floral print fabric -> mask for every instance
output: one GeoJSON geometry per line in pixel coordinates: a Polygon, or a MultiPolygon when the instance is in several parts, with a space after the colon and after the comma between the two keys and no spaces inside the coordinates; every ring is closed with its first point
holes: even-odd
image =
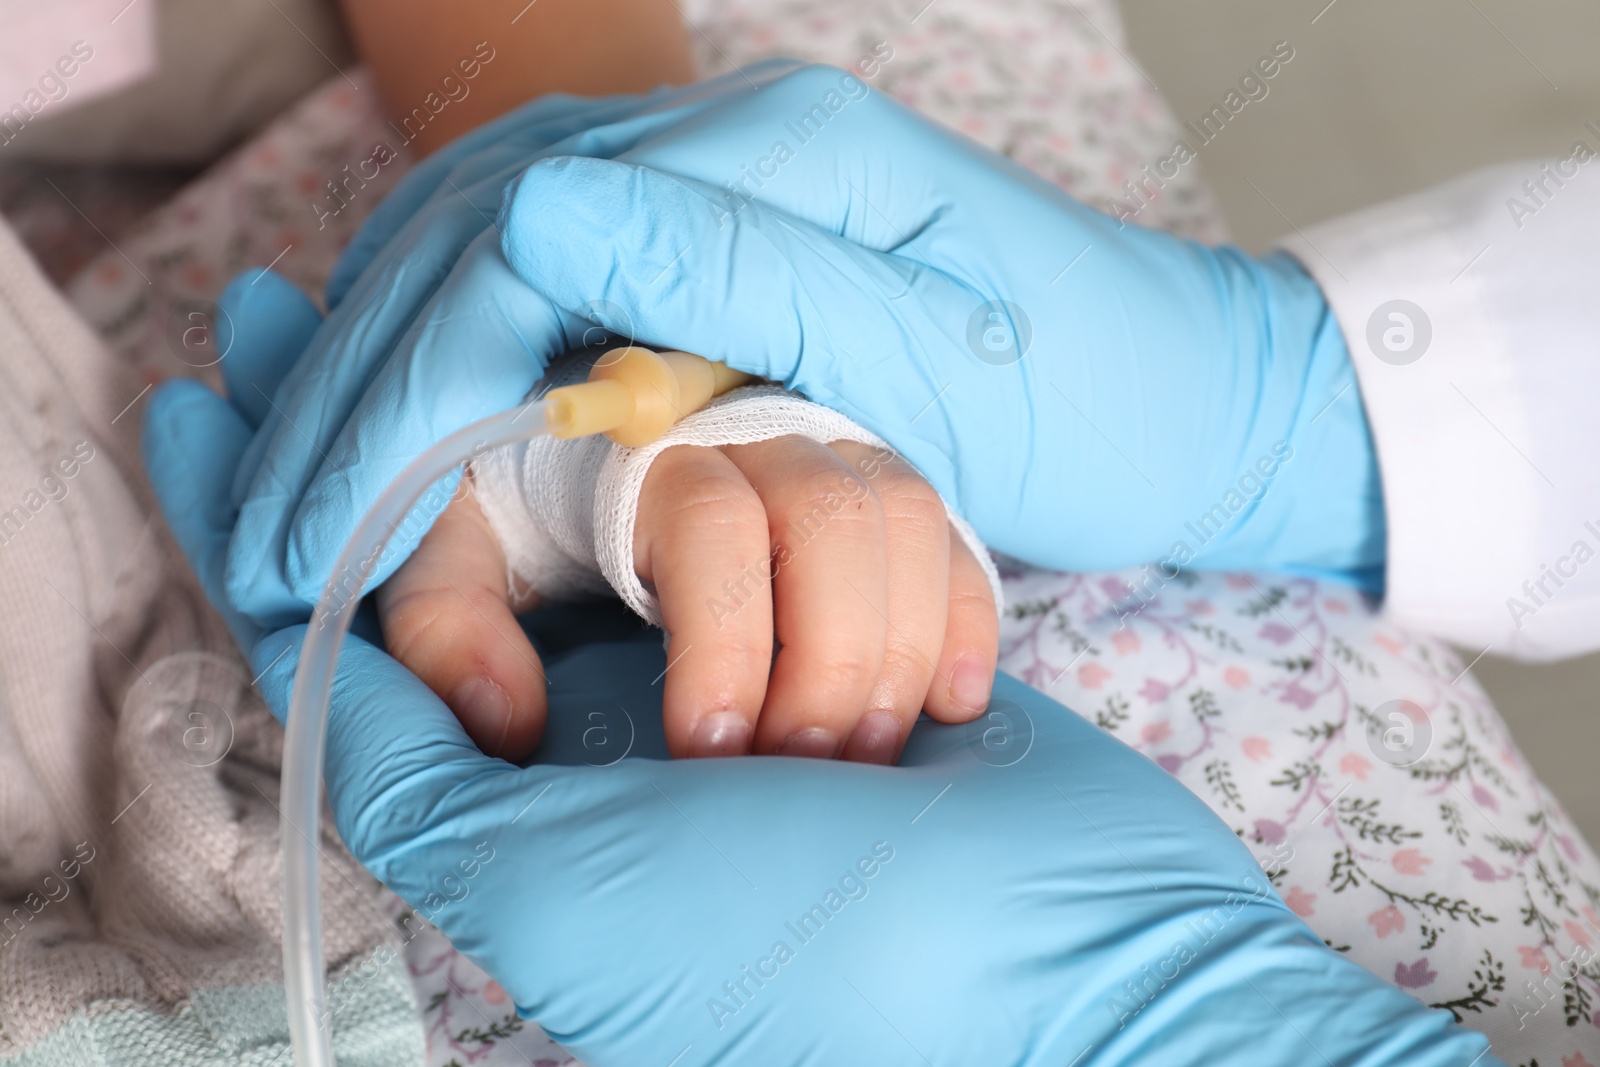
{"type": "Polygon", "coordinates": [[[1507,1063],[1592,1067],[1600,1058],[1600,862],[1521,757],[1503,722],[1458,655],[1440,643],[1390,626],[1353,589],[1314,580],[1243,574],[1183,574],[1164,582],[1154,570],[1115,575],[1066,575],[1015,569],[1002,573],[1008,602],[1002,629],[1001,667],[1112,732],[1180,779],[1250,845],[1286,903],[1336,950],[1488,1036],[1507,1063]]]}
{"type": "Polygon", "coordinates": [[[413,163],[405,137],[381,117],[374,89],[361,71],[352,71],[349,80],[339,76],[213,168],[83,269],[66,288],[70,301],[151,383],[175,375],[196,376],[219,388],[222,335],[214,328],[215,299],[236,273],[268,266],[319,299],[339,254],[367,214],[395,185],[413,163]]]}

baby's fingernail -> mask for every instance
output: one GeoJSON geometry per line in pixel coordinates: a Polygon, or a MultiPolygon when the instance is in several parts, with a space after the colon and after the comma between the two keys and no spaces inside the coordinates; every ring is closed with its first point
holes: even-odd
{"type": "Polygon", "coordinates": [[[748,753],[752,728],[744,717],[734,712],[717,712],[703,716],[696,724],[692,732],[691,757],[735,756],[748,753]]]}
{"type": "Polygon", "coordinates": [[[777,755],[831,759],[837,755],[840,743],[838,737],[830,730],[819,727],[813,727],[800,730],[789,735],[777,749],[777,755]]]}
{"type": "Polygon", "coordinates": [[[962,709],[976,714],[986,709],[990,699],[993,677],[993,671],[982,658],[968,653],[959,658],[950,678],[950,695],[952,702],[962,709]]]}
{"type": "Polygon", "coordinates": [[[890,712],[880,710],[868,713],[858,722],[846,745],[845,758],[859,762],[887,764],[893,761],[899,746],[901,726],[899,718],[890,712]]]}
{"type": "Polygon", "coordinates": [[[501,751],[510,728],[512,707],[510,697],[503,688],[487,676],[479,676],[464,683],[457,688],[450,703],[462,725],[487,756],[496,756],[501,751]]]}

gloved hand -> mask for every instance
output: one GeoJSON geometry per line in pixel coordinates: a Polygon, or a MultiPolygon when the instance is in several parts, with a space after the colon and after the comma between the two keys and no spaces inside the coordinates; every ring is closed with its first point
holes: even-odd
{"type": "MultiPolygon", "coordinates": [[[[259,431],[234,480],[233,502],[241,507],[241,523],[223,567],[235,610],[272,627],[304,616],[319,594],[333,558],[318,560],[320,575],[290,563],[290,524],[308,485],[392,351],[418,352],[420,377],[401,386],[410,397],[436,393],[435,400],[356,420],[348,444],[338,446],[337,461],[346,465],[335,489],[359,513],[427,443],[522,399],[554,353],[602,343],[604,335],[592,322],[549,305],[510,273],[498,252],[492,224],[506,184],[533,160],[549,153],[614,154],[728,97],[749,92],[799,65],[793,60],[774,60],[687,88],[608,98],[544,97],[475,131],[423,162],[380,206],[347,251],[329,283],[327,324],[286,281],[255,270],[239,276],[224,296],[220,343],[228,361],[238,361],[238,345],[260,348],[284,336],[284,322],[301,331],[309,351],[276,393],[250,388],[245,401],[265,408],[259,431]],[[381,248],[382,258],[370,271],[363,269],[381,248]]],[[[373,582],[387,577],[428,527],[423,522],[373,582]]],[[[341,543],[352,531],[321,528],[320,533],[341,543]]]]}
{"type": "Polygon", "coordinates": [[[454,165],[476,175],[518,156],[495,234],[483,222],[516,162],[473,187],[434,171],[371,223],[341,269],[334,296],[344,299],[279,400],[287,419],[268,429],[241,472],[239,532],[230,551],[230,592],[241,606],[313,601],[355,519],[396,472],[427,445],[465,424],[520,400],[551,354],[580,341],[589,322],[649,343],[682,347],[781,382],[854,418],[901,450],[996,549],[1051,568],[1100,569],[1156,560],[1169,577],[1176,566],[1250,566],[1339,575],[1376,588],[1382,570],[1384,524],[1373,448],[1342,335],[1315,283],[1282,254],[1260,259],[1119,223],[831,67],[753,71],[759,90],[731,77],[658,123],[659,114],[598,128],[536,152],[504,142],[454,165]]]}
{"type": "MultiPolygon", "coordinates": [[[[666,664],[658,638],[651,635],[547,654],[551,717],[537,764],[522,769],[480,754],[443,703],[379,649],[352,635],[344,650],[332,700],[326,762],[327,797],[341,836],[354,855],[501,983],[524,1013],[593,1066],[759,1064],[775,1067],[1173,1064],[1303,1064],[1436,1067],[1494,1066],[1483,1039],[1331,951],[1281,902],[1245,847],[1203,804],[1158,767],[1040,694],[1002,675],[987,718],[961,728],[918,723],[898,768],[774,757],[665,761],[656,680],[666,664]]],[[[217,564],[237,518],[228,492],[252,433],[250,405],[232,405],[190,381],[158,390],[146,413],[145,454],[164,513],[214,599],[222,592],[217,564]]],[[[293,626],[262,637],[251,655],[267,702],[284,716],[305,627],[293,626]]],[[[228,381],[269,386],[288,362],[265,348],[243,348],[228,381]]]]}

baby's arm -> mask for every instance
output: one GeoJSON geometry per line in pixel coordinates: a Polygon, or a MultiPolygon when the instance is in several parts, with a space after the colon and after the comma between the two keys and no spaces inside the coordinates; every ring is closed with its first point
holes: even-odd
{"type": "Polygon", "coordinates": [[[358,51],[372,73],[390,115],[399,123],[432,100],[451,100],[421,125],[413,144],[420,154],[430,153],[461,134],[533,98],[555,92],[592,95],[646,91],[663,84],[686,84],[696,77],[682,20],[671,0],[447,0],[341,0],[358,51]],[[478,73],[468,82],[463,79],[463,61],[478,73]]]}
{"type": "Polygon", "coordinates": [[[475,495],[452,505],[405,566],[378,593],[389,650],[449,703],[483,750],[517,760],[532,749],[542,728],[545,696],[536,656],[511,615],[548,593],[560,598],[611,584],[634,609],[670,633],[663,699],[668,748],[677,756],[769,752],[892,762],[921,709],[943,721],[966,721],[986,707],[997,647],[996,580],[984,548],[919,475],[875,437],[838,415],[770,386],[736,391],[693,414],[658,444],[630,451],[597,437],[568,443],[545,438],[491,454],[474,465],[475,495]]]}

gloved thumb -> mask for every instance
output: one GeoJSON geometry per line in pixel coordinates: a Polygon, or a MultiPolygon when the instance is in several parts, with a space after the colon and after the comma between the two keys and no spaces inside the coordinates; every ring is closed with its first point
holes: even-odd
{"type": "MultiPolygon", "coordinates": [[[[340,835],[353,854],[378,877],[399,890],[394,878],[401,861],[472,801],[475,791],[493,788],[505,774],[523,773],[508,763],[482,755],[446,705],[413,674],[376,647],[352,634],[344,639],[330,698],[324,773],[329,800],[340,835]]],[[[280,721],[287,721],[294,682],[309,627],[300,624],[264,637],[250,655],[262,697],[280,721]]]]}
{"type": "Polygon", "coordinates": [[[758,202],[730,211],[724,189],[617,161],[565,157],[536,162],[510,190],[501,212],[502,249],[515,272],[558,307],[595,318],[646,343],[682,348],[798,390],[884,436],[952,501],[950,430],[937,415],[904,432],[936,396],[994,386],[989,367],[964,347],[970,314],[985,298],[944,273],[912,260],[867,248],[758,202]],[[895,361],[894,389],[884,389],[883,363],[895,352],[915,354],[895,361]]]}

